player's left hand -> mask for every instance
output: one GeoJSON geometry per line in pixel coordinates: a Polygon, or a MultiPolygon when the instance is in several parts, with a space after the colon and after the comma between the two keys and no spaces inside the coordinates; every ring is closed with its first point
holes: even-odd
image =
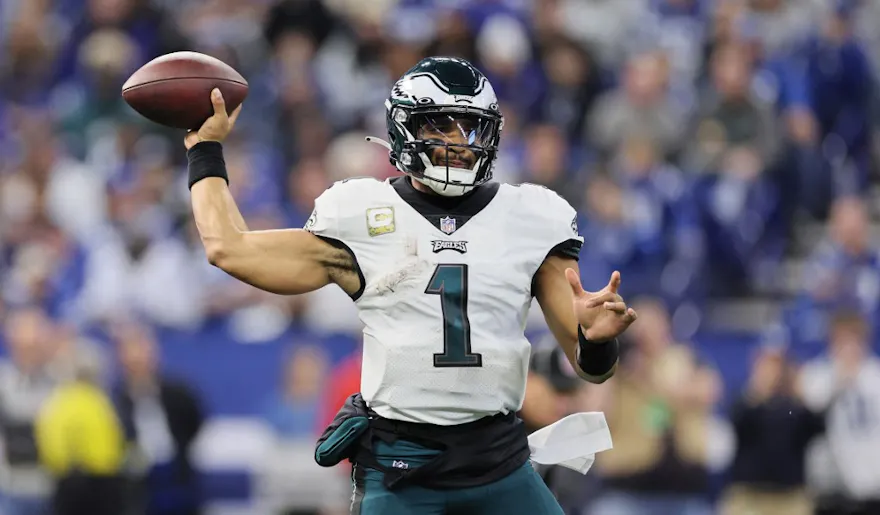
{"type": "Polygon", "coordinates": [[[584,291],[578,273],[570,268],[564,271],[574,294],[573,305],[575,314],[587,340],[599,342],[612,340],[624,332],[637,318],[637,314],[634,309],[628,307],[618,292],[621,280],[619,271],[613,272],[608,283],[603,289],[596,292],[584,291]]]}

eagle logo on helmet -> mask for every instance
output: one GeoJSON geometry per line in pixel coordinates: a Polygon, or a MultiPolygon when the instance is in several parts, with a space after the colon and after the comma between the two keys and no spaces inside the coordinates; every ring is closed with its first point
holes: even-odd
{"type": "Polygon", "coordinates": [[[388,143],[371,137],[367,139],[388,146],[390,161],[397,169],[442,195],[449,196],[462,195],[491,180],[498,149],[503,121],[494,90],[484,75],[466,60],[453,57],[431,57],[422,60],[402,76],[393,86],[390,97],[385,103],[388,143]],[[444,142],[436,138],[422,139],[419,129],[427,123],[442,117],[467,120],[474,128],[462,141],[444,142]],[[467,167],[460,163],[450,164],[448,149],[456,146],[458,152],[467,151],[467,167]],[[433,150],[447,148],[447,161],[431,157],[433,150]]]}

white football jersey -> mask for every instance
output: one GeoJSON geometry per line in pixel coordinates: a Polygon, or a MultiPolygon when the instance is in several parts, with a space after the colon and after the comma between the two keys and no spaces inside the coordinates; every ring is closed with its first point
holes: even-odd
{"type": "Polygon", "coordinates": [[[382,182],[368,177],[338,182],[316,199],[315,210],[305,227],[314,234],[343,243],[356,259],[365,287],[354,296],[364,330],[361,394],[378,415],[391,419],[442,425],[464,424],[483,417],[520,410],[525,390],[530,346],[523,333],[532,298],[532,279],[547,256],[554,252],[576,257],[584,240],[578,235],[575,210],[553,191],[536,185],[511,186],[488,183],[462,199],[431,196],[416,191],[404,176],[382,182]]]}

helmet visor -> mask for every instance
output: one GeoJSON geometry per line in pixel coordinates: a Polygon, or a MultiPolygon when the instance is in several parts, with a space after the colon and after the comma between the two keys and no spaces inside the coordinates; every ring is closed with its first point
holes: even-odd
{"type": "Polygon", "coordinates": [[[436,112],[417,115],[415,121],[417,132],[416,137],[427,142],[446,146],[469,147],[477,147],[482,148],[491,144],[496,124],[495,120],[473,113],[436,112]]]}

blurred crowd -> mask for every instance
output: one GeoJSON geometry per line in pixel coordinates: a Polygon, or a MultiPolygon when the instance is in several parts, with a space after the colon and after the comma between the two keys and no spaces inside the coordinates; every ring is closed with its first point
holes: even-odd
{"type": "MultiPolygon", "coordinates": [[[[615,268],[623,273],[622,295],[643,305],[618,378],[596,389],[541,381],[562,371],[535,373],[523,415],[537,428],[572,410],[599,409],[607,412],[616,443],[586,480],[550,470],[547,477],[574,513],[707,513],[713,503],[730,513],[880,513],[880,420],[878,212],[876,87],[880,76],[880,3],[866,0],[5,0],[0,3],[0,312],[7,366],[0,370],[0,419],[4,452],[0,488],[8,515],[39,513],[54,483],[57,495],[83,490],[71,457],[39,456],[37,442],[57,449],[56,421],[78,417],[58,397],[92,404],[105,426],[91,429],[128,443],[119,457],[106,448],[88,477],[128,477],[134,513],[172,513],[170,505],[191,509],[195,468],[186,456],[204,417],[228,413],[261,418],[276,436],[310,439],[331,408],[357,387],[359,321],[344,294],[326,289],[297,299],[257,292],[209,266],[193,225],[186,186],[182,134],[143,120],[122,101],[119,88],[134,70],[160,54],[188,49],[216,56],[239,70],[251,84],[242,116],[225,152],[232,191],[251,229],[303,226],[319,193],[335,181],[356,175],[395,176],[384,149],[364,142],[364,135],[385,136],[384,102],[394,81],[424,55],[457,55],[471,60],[493,82],[505,119],[496,179],[547,185],[576,206],[585,243],[580,265],[586,288],[600,287],[615,268]],[[732,334],[711,326],[710,307],[734,300],[752,309],[724,311],[727,323],[749,331],[732,334]],[[189,376],[184,383],[158,373],[156,349],[165,349],[173,368],[189,376]],[[274,367],[233,381],[228,371],[255,368],[260,358],[274,367]],[[275,353],[250,356],[231,348],[258,342],[275,353]],[[133,362],[144,362],[150,380],[131,380],[133,362]]],[[[318,480],[320,470],[289,470],[292,459],[269,466],[264,494],[303,498],[317,486],[290,493],[274,473],[318,480]]],[[[309,456],[296,444],[275,456],[309,456]]]]}

